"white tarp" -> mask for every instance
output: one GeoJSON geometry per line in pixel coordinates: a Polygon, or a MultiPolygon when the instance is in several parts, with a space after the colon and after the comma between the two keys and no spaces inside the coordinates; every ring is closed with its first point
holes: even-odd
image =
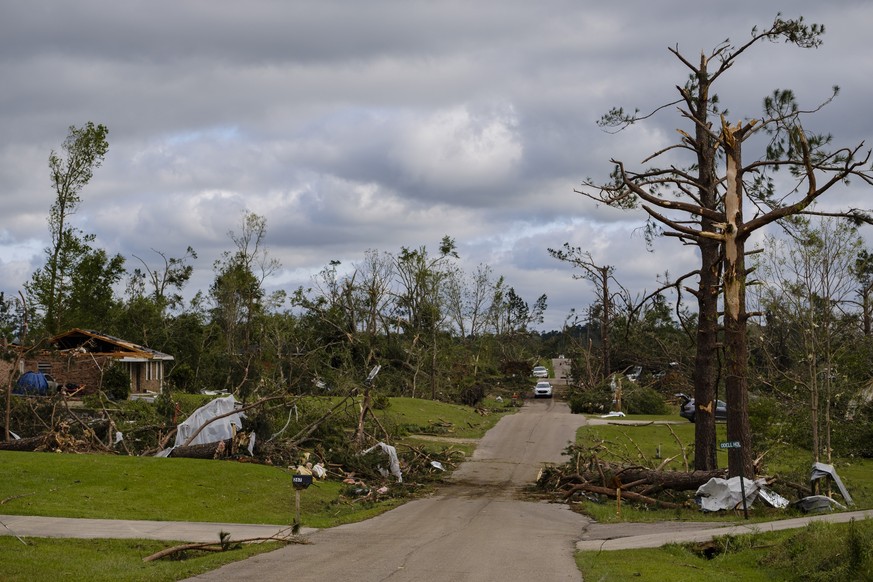
{"type": "MultiPolygon", "coordinates": [[[[182,446],[202,426],[211,419],[235,411],[236,401],[233,395],[222,398],[216,398],[198,409],[182,423],[178,425],[176,437],[175,446],[182,446]]],[[[232,438],[241,427],[244,414],[240,413],[234,413],[206,425],[187,446],[212,443],[232,438]]]]}
{"type": "MultiPolygon", "coordinates": [[[[695,499],[704,511],[730,510],[741,506],[743,501],[739,476],[728,479],[712,478],[706,483],[698,488],[695,499]]],[[[743,478],[747,506],[751,506],[758,493],[759,486],[752,480],[743,478]]]]}
{"type": "MultiPolygon", "coordinates": [[[[402,482],[402,475],[398,458],[396,448],[383,442],[379,442],[374,446],[360,453],[364,455],[378,448],[388,455],[389,459],[390,474],[394,475],[397,479],[398,483],[402,482]]],[[[388,474],[386,470],[384,474],[388,474]]]]}
{"type": "MultiPolygon", "coordinates": [[[[185,445],[189,438],[210,420],[228,413],[233,413],[212,422],[205,426],[186,446],[205,444],[226,440],[234,437],[236,432],[241,428],[244,414],[234,412],[237,402],[234,397],[231,395],[223,398],[216,398],[198,409],[182,423],[177,426],[177,432],[174,447],[159,452],[156,456],[163,457],[169,456],[173,448],[185,445]]],[[[250,447],[255,443],[251,442],[250,447]]]]}

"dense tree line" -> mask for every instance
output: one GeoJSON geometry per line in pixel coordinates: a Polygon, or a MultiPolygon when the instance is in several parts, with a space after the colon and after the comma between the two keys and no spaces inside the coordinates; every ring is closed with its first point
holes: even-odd
{"type": "Polygon", "coordinates": [[[454,240],[446,235],[435,252],[424,246],[389,251],[367,250],[359,263],[347,266],[332,260],[305,288],[267,293],[266,282],[281,266],[268,250],[266,218],[245,211],[238,229],[228,232],[229,247],[213,265],[213,281],[207,290],[188,290],[197,253],[191,246],[178,256],[159,248],[133,255],[130,260],[94,246],[95,236],[75,227],[74,215],[82,203],[82,192],[109,149],[106,126],[89,123],[80,128],[72,127],[60,153],[50,152],[49,165],[56,196],[48,217],[50,244],[45,250],[45,265],[35,271],[18,297],[0,297],[0,323],[7,343],[16,338],[23,346],[38,346],[50,336],[74,327],[91,329],[138,343],[175,356],[168,378],[171,388],[193,392],[206,389],[231,391],[244,399],[267,392],[345,392],[358,384],[374,365],[384,365],[380,383],[388,394],[454,399],[475,383],[501,376],[511,368],[510,377],[536,363],[541,345],[532,327],[541,322],[548,302],[545,293],[530,304],[485,264],[468,274],[461,267],[454,240]]]}

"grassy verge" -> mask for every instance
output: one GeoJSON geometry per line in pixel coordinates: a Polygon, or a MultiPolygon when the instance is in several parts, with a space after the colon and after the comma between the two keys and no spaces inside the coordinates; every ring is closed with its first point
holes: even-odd
{"type": "Polygon", "coordinates": [[[0,572],[5,582],[42,582],[46,580],[77,580],[93,582],[158,582],[179,580],[215,569],[225,564],[280,547],[275,543],[243,546],[226,552],[208,553],[191,553],[185,560],[161,560],[145,563],[143,558],[169,546],[167,542],[143,540],[90,540],[43,538],[27,538],[27,546],[10,536],[2,536],[0,540],[0,572]]]}
{"type": "Polygon", "coordinates": [[[576,557],[577,564],[585,579],[606,582],[630,580],[651,581],[692,582],[709,579],[750,581],[815,580],[820,581],[873,580],[873,519],[855,523],[835,524],[815,522],[800,530],[751,534],[721,537],[708,544],[674,544],[655,549],[597,552],[578,552],[576,557]]]}

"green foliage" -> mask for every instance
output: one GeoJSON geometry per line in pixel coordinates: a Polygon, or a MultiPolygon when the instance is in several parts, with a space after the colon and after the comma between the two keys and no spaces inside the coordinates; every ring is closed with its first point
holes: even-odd
{"type": "Polygon", "coordinates": [[[167,378],[168,382],[177,389],[184,392],[192,393],[196,392],[195,377],[194,371],[188,363],[183,362],[174,366],[167,378]]]}
{"type": "Polygon", "coordinates": [[[843,417],[841,421],[832,429],[831,442],[833,448],[840,456],[853,456],[867,458],[873,458],[873,402],[870,402],[858,407],[850,414],[851,418],[843,417]]]}
{"type": "Polygon", "coordinates": [[[578,414],[584,413],[593,414],[600,414],[612,410],[614,392],[607,381],[594,388],[575,387],[568,392],[568,404],[572,412],[578,414]]]}
{"type": "Polygon", "coordinates": [[[794,533],[764,556],[760,562],[770,568],[783,570],[793,578],[822,582],[853,580],[873,580],[873,520],[866,520],[859,522],[853,521],[843,527],[822,522],[813,522],[804,529],[794,533]]]}
{"type": "Polygon", "coordinates": [[[104,372],[102,380],[102,389],[112,400],[123,400],[127,399],[131,390],[130,376],[122,369],[121,365],[111,365],[104,372]]]}
{"type": "Polygon", "coordinates": [[[378,410],[385,410],[389,408],[391,404],[391,401],[387,394],[379,392],[374,392],[371,396],[371,405],[373,409],[378,410]]]}
{"type": "Polygon", "coordinates": [[[666,414],[669,412],[664,398],[660,393],[648,386],[634,385],[623,390],[622,403],[624,411],[628,414],[637,414],[660,415],[666,414]]]}
{"type": "Polygon", "coordinates": [[[478,405],[484,398],[486,394],[486,389],[484,385],[480,383],[475,384],[463,387],[460,391],[458,397],[459,402],[467,406],[474,407],[478,405]]]}
{"type": "Polygon", "coordinates": [[[52,151],[49,157],[49,166],[52,183],[56,196],[47,219],[52,244],[45,249],[46,264],[36,271],[25,287],[43,317],[42,323],[48,334],[55,334],[70,326],[88,327],[101,315],[105,316],[112,299],[112,285],[120,279],[124,259],[119,254],[110,259],[105,251],[90,247],[95,235],[88,235],[70,225],[69,220],[80,204],[80,192],[92,178],[94,169],[101,165],[108,148],[107,127],[89,122],[79,129],[72,125],[62,146],[64,156],[52,151]]]}

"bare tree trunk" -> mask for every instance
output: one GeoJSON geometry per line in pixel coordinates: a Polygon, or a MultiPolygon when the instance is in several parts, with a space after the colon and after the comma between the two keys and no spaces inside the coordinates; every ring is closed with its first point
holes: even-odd
{"type": "Polygon", "coordinates": [[[365,416],[371,405],[371,387],[368,382],[365,386],[364,393],[360,409],[357,426],[355,440],[356,443],[359,448],[363,448],[365,435],[364,426],[365,416]]]}
{"type": "Polygon", "coordinates": [[[693,376],[695,405],[697,409],[695,416],[695,438],[694,469],[701,471],[709,471],[717,468],[715,433],[715,418],[714,413],[718,379],[718,304],[719,282],[719,244],[714,241],[704,241],[700,245],[702,264],[698,288],[698,322],[693,376]]]}
{"type": "Polygon", "coordinates": [[[728,448],[728,473],[730,477],[739,476],[754,478],[754,470],[751,446],[751,434],[748,416],[748,350],[746,328],[745,293],[746,274],[745,269],[745,239],[737,235],[743,223],[742,209],[743,185],[741,174],[741,140],[734,136],[734,130],[725,124],[722,135],[727,162],[725,205],[726,223],[724,229],[725,264],[724,269],[724,307],[726,368],[727,434],[728,440],[740,442],[740,448],[728,448]]]}
{"type": "Polygon", "coordinates": [[[810,388],[810,416],[812,431],[813,462],[819,462],[821,448],[819,426],[820,421],[818,416],[819,402],[818,369],[814,361],[809,364],[810,388]]]}
{"type": "Polygon", "coordinates": [[[601,340],[603,353],[602,356],[602,378],[605,379],[611,372],[611,359],[610,355],[611,349],[610,338],[611,316],[611,302],[608,283],[609,279],[609,266],[598,267],[601,277],[602,299],[601,340]]]}
{"type": "MultiPolygon", "coordinates": [[[[696,294],[698,305],[698,321],[693,376],[695,405],[701,404],[695,415],[695,440],[694,469],[700,471],[708,471],[717,469],[715,419],[718,379],[718,304],[721,270],[721,246],[718,241],[707,238],[699,238],[698,245],[701,255],[701,266],[696,294]]],[[[717,209],[720,201],[715,171],[717,144],[708,130],[710,80],[707,71],[707,60],[702,54],[698,72],[699,79],[696,104],[691,113],[697,121],[695,128],[695,140],[698,162],[699,198],[702,206],[709,209],[717,209]]],[[[701,216],[701,232],[715,232],[716,226],[711,218],[701,216]]]]}

